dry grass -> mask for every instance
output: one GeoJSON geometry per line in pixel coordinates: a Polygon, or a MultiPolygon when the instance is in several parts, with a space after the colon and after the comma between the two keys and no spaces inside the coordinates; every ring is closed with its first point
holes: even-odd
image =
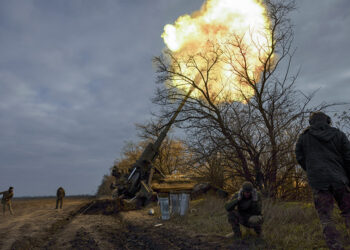
{"type": "Polygon", "coordinates": [[[263,228],[264,232],[264,236],[267,241],[278,249],[327,249],[322,234],[319,221],[316,212],[311,204],[307,203],[299,203],[275,202],[267,200],[263,204],[264,224],[263,228]]]}
{"type": "Polygon", "coordinates": [[[175,216],[172,220],[176,223],[183,225],[187,228],[199,233],[204,234],[226,234],[230,232],[231,228],[227,221],[227,213],[224,207],[224,201],[215,197],[211,196],[206,199],[202,198],[191,202],[189,212],[186,216],[175,216]]]}
{"type": "MultiPolygon", "coordinates": [[[[263,205],[264,222],[263,227],[263,237],[271,249],[328,249],[323,238],[321,227],[317,214],[312,203],[292,202],[274,202],[270,200],[264,200],[263,205]]],[[[194,232],[201,234],[206,234],[225,235],[231,232],[231,228],[227,220],[227,213],[224,207],[225,201],[221,199],[211,196],[197,200],[191,201],[188,215],[182,217],[178,216],[172,217],[169,223],[186,228],[194,232]]],[[[339,214],[339,210],[335,208],[334,217],[338,227],[345,238],[345,226],[342,219],[339,214]]],[[[250,239],[254,233],[250,230],[242,227],[243,238],[250,239]]],[[[156,209],[156,213],[160,215],[159,209],[156,209]]]]}
{"type": "MultiPolygon", "coordinates": [[[[27,210],[40,209],[51,209],[55,208],[56,204],[56,198],[54,197],[37,197],[39,198],[33,197],[35,198],[17,198],[13,199],[12,204],[13,209],[16,215],[23,214],[27,212],[29,211],[27,210]]],[[[87,201],[91,199],[92,198],[87,196],[84,196],[80,197],[68,197],[64,198],[64,201],[63,206],[65,207],[69,205],[77,205],[87,201]]]]}

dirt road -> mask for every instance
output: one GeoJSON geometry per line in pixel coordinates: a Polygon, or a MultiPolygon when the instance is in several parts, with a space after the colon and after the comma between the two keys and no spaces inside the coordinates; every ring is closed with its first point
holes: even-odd
{"type": "Polygon", "coordinates": [[[19,208],[19,203],[15,209],[16,215],[12,217],[1,217],[0,230],[0,248],[3,249],[249,249],[244,245],[233,244],[232,239],[226,239],[225,237],[216,235],[197,235],[190,232],[184,228],[174,226],[163,221],[156,217],[148,216],[146,210],[123,212],[109,215],[105,215],[100,211],[95,211],[89,212],[84,205],[89,201],[85,200],[66,200],[63,211],[52,209],[52,200],[23,204],[23,208],[19,208]]]}
{"type": "Polygon", "coordinates": [[[57,221],[66,219],[71,212],[75,210],[83,204],[87,202],[87,199],[65,199],[64,209],[60,210],[55,210],[55,198],[42,198],[40,199],[33,199],[13,200],[13,208],[15,215],[11,216],[8,212],[4,216],[0,213],[0,249],[11,249],[12,244],[16,241],[28,238],[35,238],[39,235],[42,235],[49,231],[52,224],[57,221]]]}

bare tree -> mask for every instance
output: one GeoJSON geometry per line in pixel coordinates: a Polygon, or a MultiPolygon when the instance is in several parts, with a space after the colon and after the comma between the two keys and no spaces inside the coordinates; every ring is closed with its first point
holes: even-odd
{"type": "Polygon", "coordinates": [[[104,175],[100,185],[98,187],[96,194],[98,196],[108,196],[112,195],[112,189],[110,187],[114,180],[113,176],[108,175],[104,175]]]}
{"type": "MultiPolygon", "coordinates": [[[[114,164],[122,173],[127,174],[132,166],[139,158],[146,147],[149,143],[153,143],[159,136],[164,126],[159,122],[150,121],[150,122],[143,124],[136,124],[136,128],[138,129],[138,136],[140,137],[140,141],[136,143],[130,141],[125,143],[120,157],[116,159],[114,164]]],[[[168,134],[163,141],[161,146],[158,151],[158,154],[154,163],[153,161],[154,166],[161,170],[165,175],[171,174],[182,171],[188,164],[188,151],[185,144],[180,140],[173,137],[168,134]]]]}
{"type": "MultiPolygon", "coordinates": [[[[305,115],[309,113],[308,105],[313,95],[306,95],[295,89],[294,85],[297,78],[298,72],[292,74],[291,69],[294,50],[292,49],[293,35],[292,25],[288,17],[289,13],[294,9],[294,1],[269,0],[265,2],[270,23],[268,35],[265,39],[265,44],[253,40],[249,45],[242,37],[253,34],[248,32],[244,34],[232,34],[231,39],[222,42],[216,41],[208,41],[207,46],[199,53],[183,55],[179,57],[170,51],[165,51],[162,56],[153,58],[157,69],[159,82],[167,84],[159,88],[153,101],[162,107],[162,118],[167,118],[171,116],[177,105],[186,95],[186,91],[179,91],[179,86],[173,86],[172,82],[180,82],[196,91],[196,96],[190,97],[178,119],[181,127],[186,129],[192,147],[197,156],[197,160],[206,159],[211,159],[213,154],[220,153],[225,159],[223,168],[230,170],[229,175],[231,179],[239,177],[253,182],[260,189],[270,196],[277,196],[279,187],[290,177],[296,165],[294,154],[294,144],[300,131],[305,127],[305,115]],[[239,102],[233,101],[230,95],[223,96],[227,79],[215,73],[223,64],[239,83],[236,91],[241,98],[239,102]],[[258,66],[253,66],[247,56],[252,45],[258,52],[257,56],[260,63],[258,74],[251,69],[258,66]],[[223,88],[213,90],[215,85],[223,88]]],[[[326,105],[312,108],[322,110],[326,105]]]]}
{"type": "Polygon", "coordinates": [[[350,137],[350,109],[348,110],[344,110],[343,112],[337,113],[334,114],[334,122],[333,120],[334,125],[340,129],[349,137],[350,137]]]}

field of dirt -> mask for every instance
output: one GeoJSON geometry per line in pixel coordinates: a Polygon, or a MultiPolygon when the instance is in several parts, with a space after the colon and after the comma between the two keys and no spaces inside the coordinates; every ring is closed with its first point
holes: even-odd
{"type": "Polygon", "coordinates": [[[14,216],[6,215],[0,217],[0,249],[249,249],[245,243],[239,243],[220,235],[202,235],[193,233],[185,228],[163,221],[159,217],[147,215],[147,209],[135,211],[121,212],[115,212],[115,204],[107,202],[98,202],[80,198],[66,198],[63,209],[59,210],[54,209],[55,199],[38,199],[18,200],[13,202],[14,216]]]}

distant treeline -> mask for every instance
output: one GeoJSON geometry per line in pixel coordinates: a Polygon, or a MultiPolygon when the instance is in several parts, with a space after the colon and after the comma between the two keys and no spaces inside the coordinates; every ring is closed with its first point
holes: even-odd
{"type": "MultiPolygon", "coordinates": [[[[14,197],[13,199],[19,200],[36,199],[56,199],[56,196],[21,196],[19,197],[14,197]]],[[[64,198],[73,199],[80,199],[78,198],[84,199],[91,198],[95,198],[95,195],[89,195],[85,194],[87,195],[69,195],[64,198]]]]}

